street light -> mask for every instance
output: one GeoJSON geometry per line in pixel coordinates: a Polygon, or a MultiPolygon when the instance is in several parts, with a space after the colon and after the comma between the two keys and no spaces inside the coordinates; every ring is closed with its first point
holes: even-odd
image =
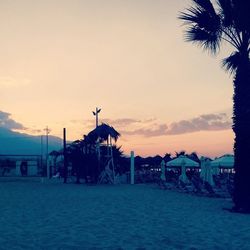
{"type": "MultiPolygon", "coordinates": [[[[99,136],[97,139],[96,147],[97,146],[96,148],[98,160],[98,169],[100,169],[100,147],[99,136]]],[[[99,107],[99,110],[96,106],[96,111],[94,111],[96,112],[92,111],[93,114],[96,118],[96,129],[98,126],[98,114],[99,114],[101,110],[99,107]]]]}
{"type": "Polygon", "coordinates": [[[98,109],[96,106],[96,111],[94,112],[93,110],[92,112],[95,117],[96,115],[96,127],[98,127],[98,114],[100,113],[101,109],[98,109]]]}
{"type": "Polygon", "coordinates": [[[50,178],[50,168],[48,162],[48,153],[49,149],[48,151],[49,141],[49,134],[51,131],[48,127],[48,126],[44,129],[46,133],[46,164],[47,174],[47,178],[50,178]]]}

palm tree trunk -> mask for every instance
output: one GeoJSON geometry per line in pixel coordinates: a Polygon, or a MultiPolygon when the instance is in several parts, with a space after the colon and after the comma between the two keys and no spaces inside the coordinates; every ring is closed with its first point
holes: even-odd
{"type": "Polygon", "coordinates": [[[250,65],[248,57],[245,57],[246,59],[240,63],[239,67],[238,67],[234,81],[234,107],[233,124],[233,128],[235,135],[234,151],[235,157],[235,188],[233,196],[233,200],[235,205],[234,210],[241,212],[250,212],[250,153],[249,155],[250,147],[250,65]]]}

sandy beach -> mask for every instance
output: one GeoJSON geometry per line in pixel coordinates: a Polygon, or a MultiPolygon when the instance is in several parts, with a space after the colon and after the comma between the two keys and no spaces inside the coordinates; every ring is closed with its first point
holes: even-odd
{"type": "Polygon", "coordinates": [[[156,185],[96,185],[92,186],[71,184],[53,183],[33,181],[0,181],[0,215],[0,249],[121,249],[203,249],[238,249],[245,250],[250,249],[250,215],[234,214],[224,210],[223,207],[231,207],[231,199],[200,197],[193,195],[159,189],[156,185]]]}

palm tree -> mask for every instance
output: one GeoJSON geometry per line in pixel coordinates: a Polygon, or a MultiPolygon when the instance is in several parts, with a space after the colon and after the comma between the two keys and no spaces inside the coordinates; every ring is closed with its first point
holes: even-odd
{"type": "Polygon", "coordinates": [[[250,159],[249,155],[250,143],[250,61],[249,57],[250,47],[250,1],[244,0],[219,0],[215,1],[205,0],[192,0],[193,6],[180,13],[179,18],[189,27],[186,31],[186,40],[196,43],[205,49],[214,53],[218,52],[223,42],[229,44],[233,49],[233,53],[222,61],[222,66],[234,76],[234,94],[233,99],[234,103],[233,110],[233,130],[235,134],[234,148],[235,162],[235,188],[233,196],[234,206],[233,211],[244,212],[250,212],[250,159]]]}
{"type": "Polygon", "coordinates": [[[114,139],[116,143],[117,140],[120,135],[113,127],[108,125],[104,123],[102,123],[102,124],[98,126],[88,134],[88,137],[92,139],[94,140],[92,141],[97,141],[99,139],[101,142],[106,141],[110,138],[114,139]]]}
{"type": "Polygon", "coordinates": [[[172,160],[171,155],[171,153],[166,153],[163,158],[163,159],[165,162],[166,163],[171,160],[172,160]]]}
{"type": "Polygon", "coordinates": [[[186,156],[187,154],[185,150],[182,150],[178,152],[176,150],[175,155],[177,157],[182,156],[186,156]]]}
{"type": "Polygon", "coordinates": [[[192,152],[191,154],[187,154],[187,157],[194,161],[198,162],[199,164],[200,162],[200,160],[196,152],[192,152]]]}

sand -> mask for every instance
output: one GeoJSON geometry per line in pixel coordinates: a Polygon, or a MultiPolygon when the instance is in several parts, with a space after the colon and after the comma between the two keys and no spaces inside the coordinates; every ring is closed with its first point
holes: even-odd
{"type": "Polygon", "coordinates": [[[157,249],[230,249],[250,250],[250,215],[234,214],[221,209],[232,205],[230,199],[201,197],[167,190],[161,190],[155,185],[97,185],[93,186],[56,183],[44,183],[33,181],[0,182],[0,249],[109,249],[157,249]]]}

